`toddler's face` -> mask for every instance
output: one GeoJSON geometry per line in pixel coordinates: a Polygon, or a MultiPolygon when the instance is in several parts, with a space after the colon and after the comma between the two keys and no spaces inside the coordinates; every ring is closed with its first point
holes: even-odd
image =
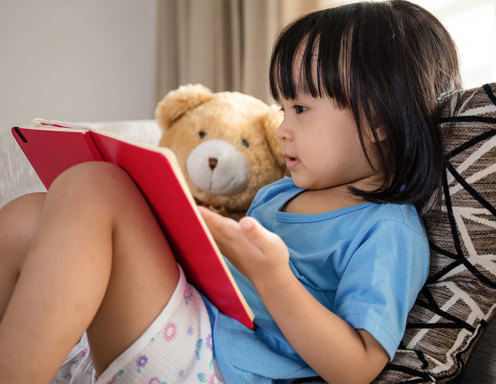
{"type": "MultiPolygon", "coordinates": [[[[339,108],[333,100],[326,97],[322,98],[315,98],[307,94],[299,93],[294,100],[280,98],[280,102],[285,114],[284,120],[278,130],[278,137],[282,142],[282,146],[288,169],[291,173],[295,185],[304,189],[324,189],[340,186],[353,186],[363,189],[370,189],[377,177],[377,173],[370,165],[362,149],[355,122],[350,110],[339,108]]],[[[374,145],[368,137],[363,138],[372,162],[374,162],[374,145]]]]}

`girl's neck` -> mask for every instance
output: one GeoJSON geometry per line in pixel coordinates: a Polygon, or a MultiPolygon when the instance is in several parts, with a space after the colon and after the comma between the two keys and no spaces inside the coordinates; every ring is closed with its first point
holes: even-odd
{"type": "Polygon", "coordinates": [[[340,186],[326,189],[314,190],[306,190],[287,202],[283,209],[284,212],[296,214],[316,214],[328,212],[343,208],[360,204],[366,202],[362,198],[352,195],[348,190],[348,186],[340,186]]]}

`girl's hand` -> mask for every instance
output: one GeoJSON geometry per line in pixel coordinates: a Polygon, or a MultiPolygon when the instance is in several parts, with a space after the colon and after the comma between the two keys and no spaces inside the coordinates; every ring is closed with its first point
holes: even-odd
{"type": "Polygon", "coordinates": [[[258,282],[262,282],[269,278],[273,281],[279,277],[284,278],[290,270],[288,261],[289,257],[288,249],[280,237],[264,228],[254,219],[250,217],[244,217],[238,222],[215,213],[203,207],[199,207],[201,213],[206,223],[222,252],[241,273],[242,273],[256,286],[258,282]]]}

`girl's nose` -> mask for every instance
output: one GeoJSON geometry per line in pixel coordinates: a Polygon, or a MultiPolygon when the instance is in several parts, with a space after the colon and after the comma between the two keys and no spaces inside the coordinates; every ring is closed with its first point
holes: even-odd
{"type": "Polygon", "coordinates": [[[277,136],[280,140],[289,140],[291,137],[291,131],[287,122],[285,118],[279,127],[278,126],[277,133],[276,132],[277,136]]]}

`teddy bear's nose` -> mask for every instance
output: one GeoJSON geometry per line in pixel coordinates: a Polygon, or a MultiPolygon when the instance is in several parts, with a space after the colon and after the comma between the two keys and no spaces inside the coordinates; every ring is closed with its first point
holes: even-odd
{"type": "Polygon", "coordinates": [[[210,157],[208,160],[209,166],[213,171],[217,165],[218,161],[218,159],[216,158],[210,157]]]}

